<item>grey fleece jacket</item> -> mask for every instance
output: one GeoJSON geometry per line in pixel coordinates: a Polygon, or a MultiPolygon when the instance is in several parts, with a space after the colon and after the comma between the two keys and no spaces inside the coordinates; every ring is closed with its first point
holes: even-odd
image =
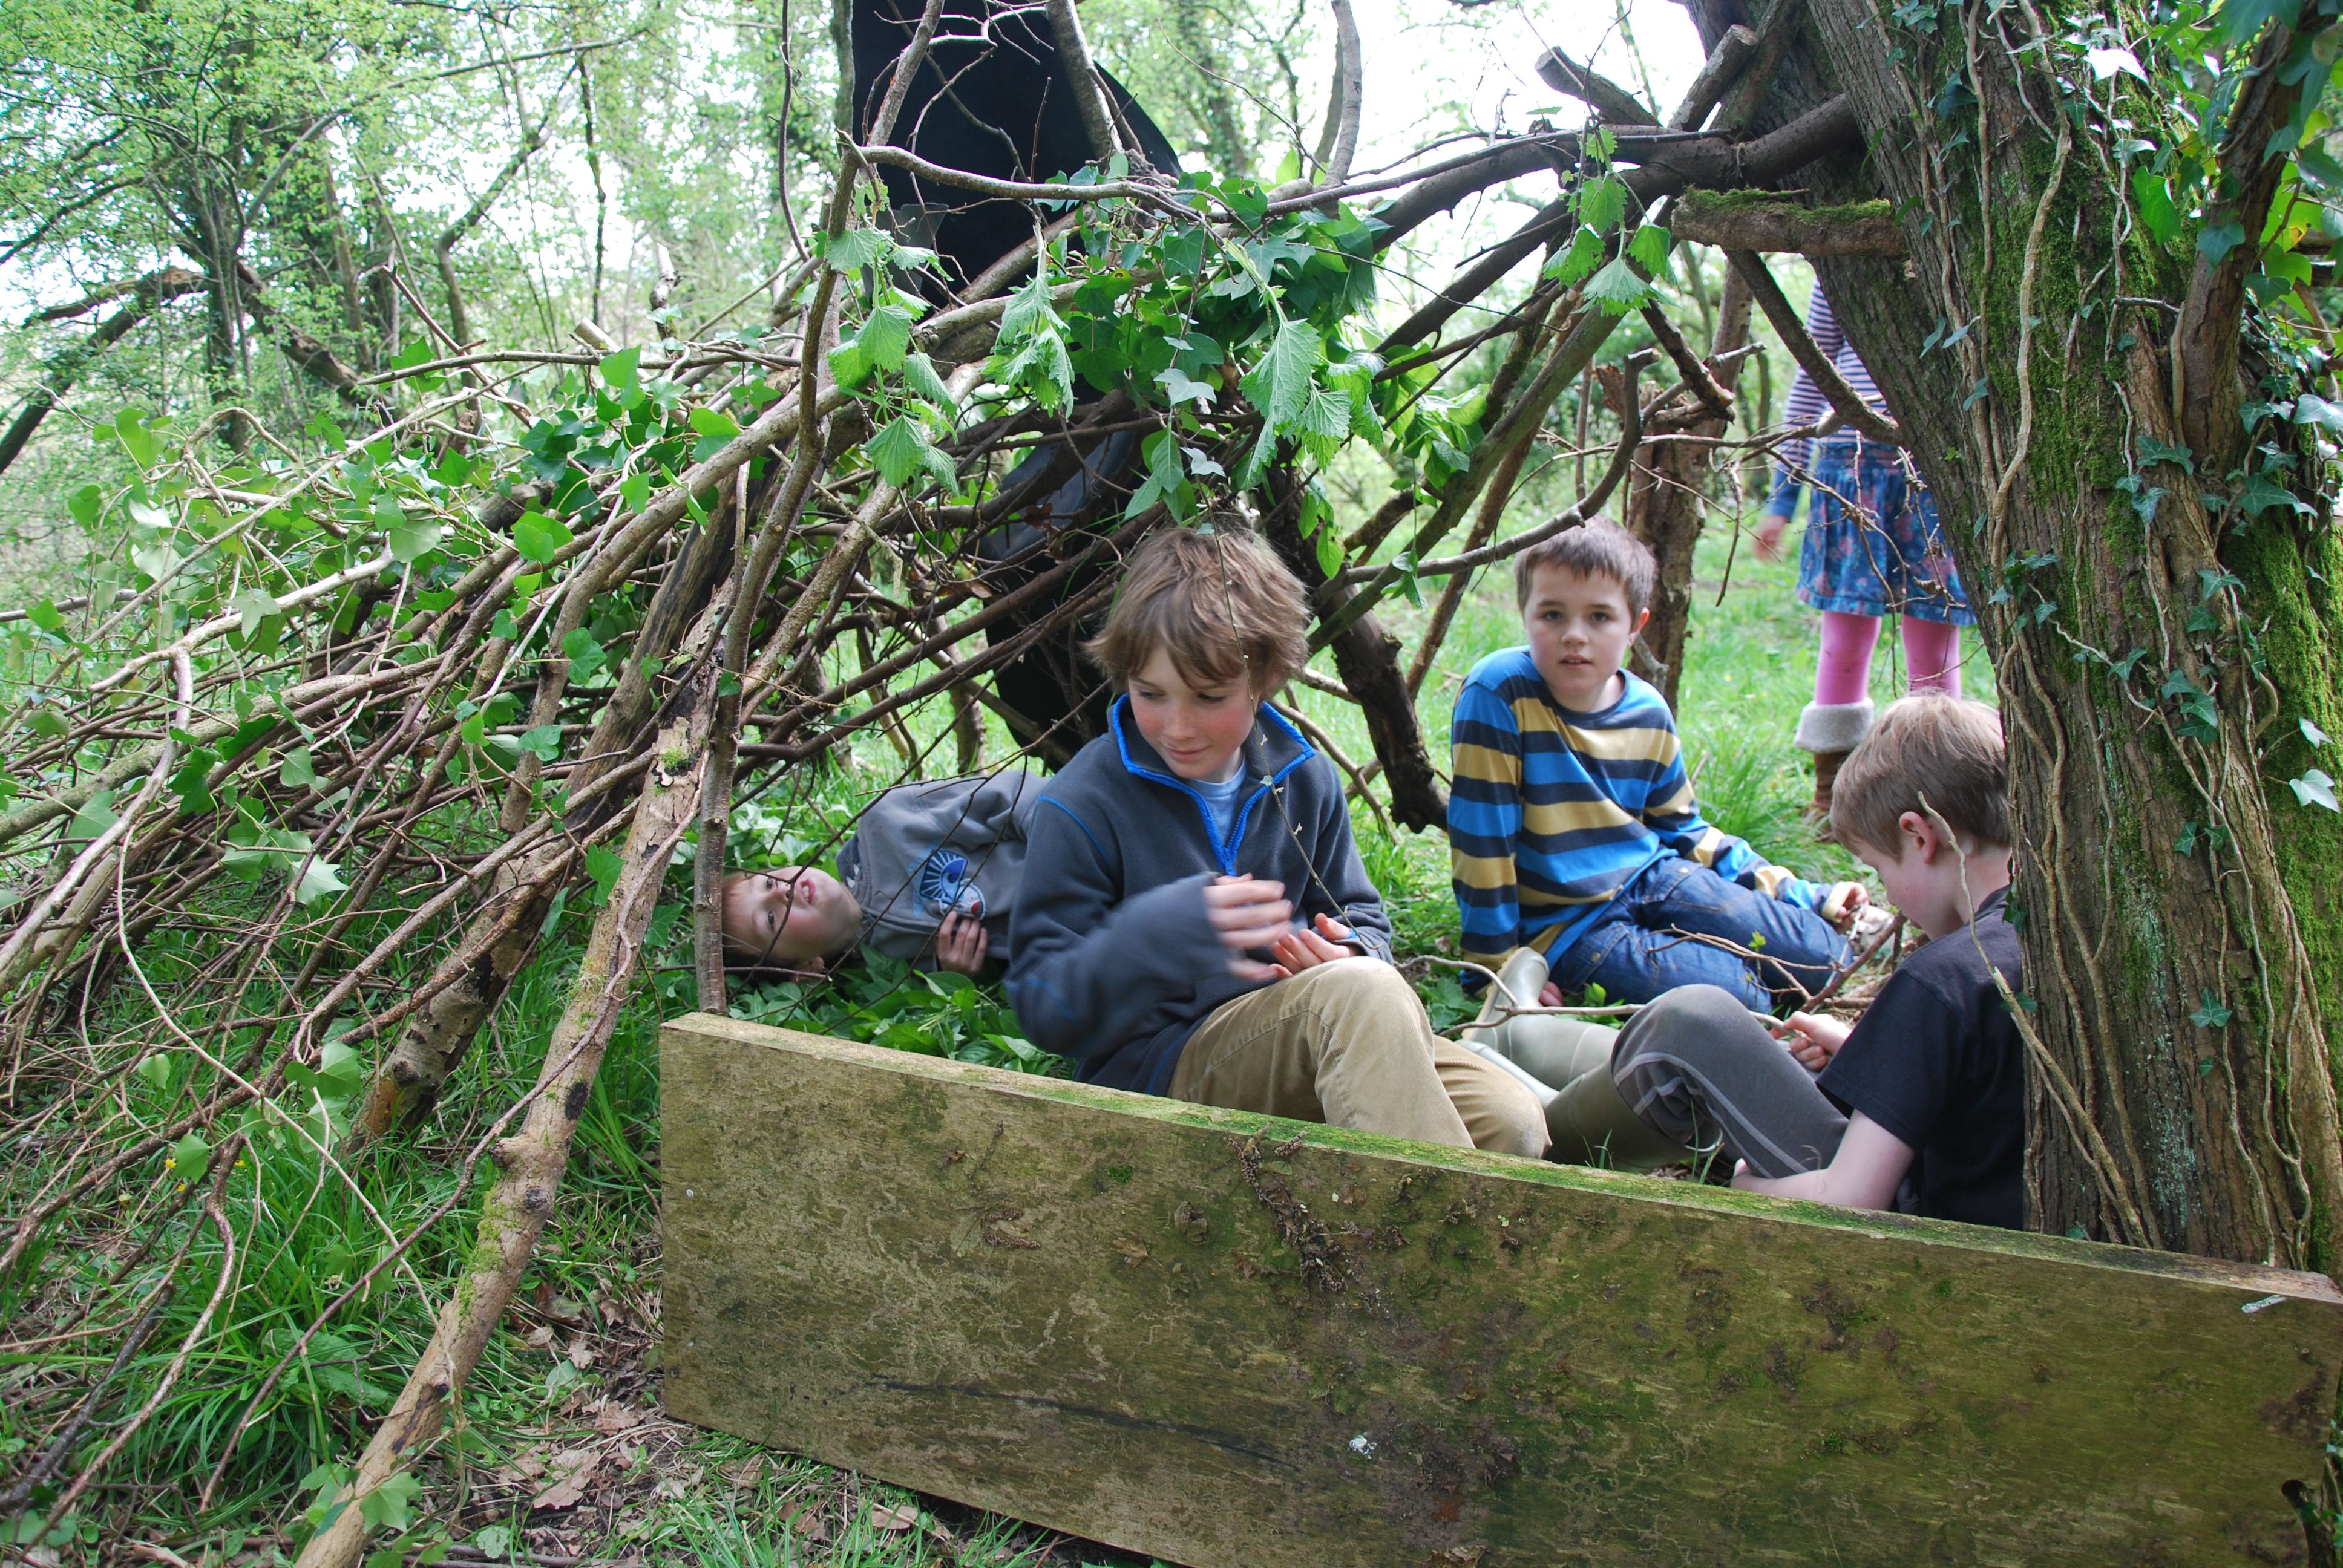
{"type": "Polygon", "coordinates": [[[1263,708],[1245,748],[1244,778],[1228,842],[1219,841],[1208,803],[1150,748],[1131,719],[1127,698],[1110,709],[1108,733],[1089,743],[1044,790],[1031,826],[1026,869],[1012,910],[1009,997],[1031,1041],[1072,1060],[1081,1081],[1163,1094],[1190,1034],[1215,1008],[1267,982],[1238,979],[1206,916],[1202,891],[1212,876],[1244,874],[1281,882],[1302,922],[1322,912],[1351,927],[1363,951],[1389,962],[1391,925],[1358,857],[1342,790],[1332,767],[1282,718],[1263,708]]]}
{"type": "Polygon", "coordinates": [[[986,927],[992,956],[1003,959],[1008,952],[1010,912],[1023,869],[1028,829],[1042,792],[1042,780],[1020,767],[996,773],[900,785],[884,792],[865,808],[838,860],[840,876],[862,909],[861,945],[930,968],[941,920],[954,911],[976,916],[986,927]]]}

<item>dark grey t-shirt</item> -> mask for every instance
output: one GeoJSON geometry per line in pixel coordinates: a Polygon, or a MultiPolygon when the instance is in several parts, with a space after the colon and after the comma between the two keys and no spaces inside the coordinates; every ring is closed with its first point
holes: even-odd
{"type": "Polygon", "coordinates": [[[1972,926],[1927,943],[1900,965],[1816,1082],[1842,1109],[1861,1112],[1916,1151],[1908,1181],[1917,1213],[2011,1229],[2024,1228],[2023,1169],[2025,1093],[2022,1040],[1994,981],[1996,969],[2014,992],[2021,990],[2018,935],[2003,917],[2006,889],[1985,900],[1972,926]]]}

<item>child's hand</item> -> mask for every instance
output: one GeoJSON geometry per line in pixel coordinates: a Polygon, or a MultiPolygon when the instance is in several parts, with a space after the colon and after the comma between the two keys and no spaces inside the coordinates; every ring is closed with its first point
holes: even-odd
{"type": "Polygon", "coordinates": [[[1559,1007],[1564,1005],[1564,994],[1558,984],[1549,981],[1543,987],[1539,996],[1537,1005],[1544,1007],[1559,1007]]]}
{"type": "Polygon", "coordinates": [[[975,977],[980,975],[987,954],[990,939],[982,921],[957,911],[946,916],[938,929],[935,953],[937,967],[942,970],[975,977]]]}
{"type": "Polygon", "coordinates": [[[1781,543],[1788,518],[1770,514],[1760,518],[1754,530],[1754,548],[1758,560],[1768,564],[1782,559],[1781,543]]]}
{"type": "Polygon", "coordinates": [[[1851,930],[1857,913],[1870,902],[1866,889],[1858,882],[1844,881],[1835,885],[1818,912],[1829,923],[1842,931],[1851,930]]]}
{"type": "Polygon", "coordinates": [[[1357,950],[1342,944],[1353,940],[1353,931],[1322,913],[1317,916],[1315,930],[1306,926],[1281,936],[1271,947],[1282,979],[1307,968],[1359,956],[1357,950]]]}
{"type": "Polygon", "coordinates": [[[1284,978],[1285,972],[1280,966],[1260,962],[1246,956],[1247,950],[1272,946],[1289,934],[1292,906],[1283,897],[1282,883],[1258,879],[1247,875],[1217,878],[1205,885],[1203,895],[1206,915],[1226,953],[1230,972],[1244,980],[1265,980],[1284,978]]]}
{"type": "Polygon", "coordinates": [[[1818,1072],[1828,1063],[1852,1032],[1852,1025],[1828,1016],[1797,1012],[1777,1026],[1777,1034],[1795,1060],[1811,1072],[1818,1072]]]}

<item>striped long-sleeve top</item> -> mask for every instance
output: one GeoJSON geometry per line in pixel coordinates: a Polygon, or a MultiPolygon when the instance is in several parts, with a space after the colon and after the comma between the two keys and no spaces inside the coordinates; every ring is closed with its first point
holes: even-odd
{"type": "MultiPolygon", "coordinates": [[[[1885,405],[1868,371],[1846,338],[1819,283],[1815,285],[1805,321],[1809,336],[1858,397],[1871,408],[1885,413],[1885,405]]],[[[1775,452],[1774,477],[1765,512],[1785,518],[1795,511],[1798,493],[1811,470],[1813,441],[1803,439],[1785,444],[1775,452]]],[[[1795,428],[1819,422],[1830,405],[1802,367],[1794,373],[1783,416],[1784,427],[1795,428]]]]}
{"type": "Polygon", "coordinates": [[[1706,823],[1698,811],[1669,706],[1654,687],[1627,671],[1621,699],[1599,713],[1577,713],[1557,704],[1523,646],[1492,654],[1476,664],[1460,694],[1452,723],[1453,788],[1448,816],[1454,887],[1462,915],[1463,956],[1495,969],[1519,946],[1534,945],[1556,960],[1593,923],[1606,904],[1647,867],[1670,855],[1689,859],[1747,887],[1817,910],[1830,890],[1767,862],[1746,843],[1706,823]]]}

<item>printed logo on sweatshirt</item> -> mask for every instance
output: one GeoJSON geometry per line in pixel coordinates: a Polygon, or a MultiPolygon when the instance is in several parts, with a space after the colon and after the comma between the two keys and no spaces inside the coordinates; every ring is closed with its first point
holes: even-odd
{"type": "Polygon", "coordinates": [[[924,913],[939,921],[955,911],[980,920],[985,913],[985,900],[974,879],[974,871],[964,853],[948,848],[935,850],[922,863],[916,876],[917,895],[924,913]]]}

